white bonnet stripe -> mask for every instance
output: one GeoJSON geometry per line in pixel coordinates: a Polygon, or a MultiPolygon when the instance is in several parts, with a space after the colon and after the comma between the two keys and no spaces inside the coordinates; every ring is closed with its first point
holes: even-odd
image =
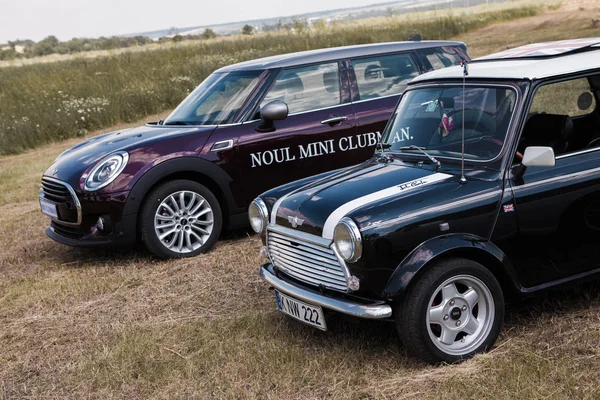
{"type": "Polygon", "coordinates": [[[333,234],[335,227],[344,216],[354,210],[365,205],[414,189],[427,184],[430,184],[450,178],[452,175],[441,173],[436,173],[425,177],[394,186],[360,197],[342,205],[332,212],[324,224],[322,236],[327,239],[333,239],[333,234]]]}
{"type": "Polygon", "coordinates": [[[279,198],[275,203],[272,210],[271,215],[271,223],[274,224],[276,223],[277,212],[279,207],[282,202],[290,196],[300,193],[304,191],[313,192],[318,192],[324,188],[333,186],[338,183],[375,170],[384,167],[380,164],[376,164],[367,168],[356,171],[350,174],[345,174],[331,181],[329,176],[320,180],[325,182],[317,186],[306,189],[305,188],[306,185],[294,190],[279,198]]]}

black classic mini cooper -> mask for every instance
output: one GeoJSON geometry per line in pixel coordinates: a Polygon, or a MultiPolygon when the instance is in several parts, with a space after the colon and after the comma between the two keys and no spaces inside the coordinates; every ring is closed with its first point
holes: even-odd
{"type": "Polygon", "coordinates": [[[327,327],[326,310],[362,318],[395,320],[399,336],[409,352],[430,362],[455,362],[491,348],[502,327],[505,299],[600,274],[600,113],[598,107],[600,88],[600,38],[526,46],[471,62],[468,70],[455,66],[423,75],[411,82],[384,132],[382,142],[374,157],[363,164],[291,183],[264,193],[251,204],[249,212],[252,228],[262,236],[261,255],[268,260],[260,269],[260,276],[274,289],[278,308],[290,316],[325,331],[327,327]]]}
{"type": "Polygon", "coordinates": [[[151,252],[160,257],[190,257],[207,250],[216,242],[222,229],[232,229],[248,225],[247,208],[257,194],[276,186],[309,176],[359,163],[371,157],[380,135],[408,82],[421,73],[457,64],[468,57],[464,43],[443,41],[412,41],[340,47],[279,55],[223,67],[209,76],[163,121],[132,129],[117,131],[94,137],[67,150],[56,159],[43,176],[40,203],[42,212],[52,218],[46,234],[58,242],[74,246],[126,245],[141,240],[151,252]]]}

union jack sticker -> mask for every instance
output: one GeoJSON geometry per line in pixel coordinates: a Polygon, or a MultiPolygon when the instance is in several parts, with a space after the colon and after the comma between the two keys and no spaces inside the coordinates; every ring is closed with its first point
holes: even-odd
{"type": "Polygon", "coordinates": [[[503,209],[505,213],[512,212],[514,211],[514,204],[506,204],[508,205],[503,205],[503,209]]]}

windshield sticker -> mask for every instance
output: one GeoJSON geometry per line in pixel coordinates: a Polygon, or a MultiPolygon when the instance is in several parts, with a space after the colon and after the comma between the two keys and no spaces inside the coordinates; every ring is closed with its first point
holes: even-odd
{"type": "Polygon", "coordinates": [[[333,154],[337,152],[343,152],[376,146],[381,139],[381,133],[377,131],[347,137],[343,137],[338,140],[331,139],[329,140],[309,143],[305,145],[298,145],[298,148],[287,147],[252,153],[250,155],[252,168],[277,164],[303,159],[333,154]]]}
{"type": "MultiPolygon", "coordinates": [[[[438,100],[433,100],[435,101],[428,102],[426,110],[426,112],[434,112],[436,109],[438,104],[438,100]]],[[[423,105],[426,103],[422,104],[423,105]]]]}

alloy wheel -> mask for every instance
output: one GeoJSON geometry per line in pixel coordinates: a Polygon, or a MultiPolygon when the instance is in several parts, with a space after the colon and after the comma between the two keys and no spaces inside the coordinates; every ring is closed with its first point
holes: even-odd
{"type": "Polygon", "coordinates": [[[191,191],[178,191],[167,196],[157,208],[154,219],[154,228],[157,236],[163,246],[174,252],[182,254],[191,252],[202,246],[209,238],[214,228],[213,211],[207,200],[199,194],[191,191]]]}
{"type": "Polygon", "coordinates": [[[457,275],[446,280],[436,289],[431,297],[426,317],[427,330],[434,345],[444,353],[457,356],[465,355],[478,348],[486,339],[491,331],[495,315],[495,304],[490,289],[479,279],[470,275],[457,275]]]}

